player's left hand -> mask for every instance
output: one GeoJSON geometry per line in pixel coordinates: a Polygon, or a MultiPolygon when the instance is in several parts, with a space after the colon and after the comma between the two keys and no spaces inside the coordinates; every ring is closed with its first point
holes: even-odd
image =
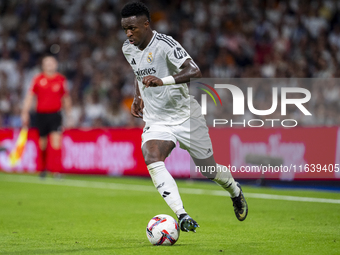
{"type": "Polygon", "coordinates": [[[154,76],[150,75],[143,77],[142,83],[146,85],[145,86],[146,88],[150,87],[154,87],[161,86],[163,85],[163,81],[160,79],[154,76]]]}

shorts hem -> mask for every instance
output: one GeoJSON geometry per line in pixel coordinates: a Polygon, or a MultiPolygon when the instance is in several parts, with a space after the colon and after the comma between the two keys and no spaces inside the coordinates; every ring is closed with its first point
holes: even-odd
{"type": "Polygon", "coordinates": [[[176,147],[177,140],[175,139],[158,139],[149,137],[151,138],[147,139],[146,139],[143,141],[142,142],[141,146],[142,148],[144,144],[148,141],[152,140],[167,141],[172,141],[176,147]]]}

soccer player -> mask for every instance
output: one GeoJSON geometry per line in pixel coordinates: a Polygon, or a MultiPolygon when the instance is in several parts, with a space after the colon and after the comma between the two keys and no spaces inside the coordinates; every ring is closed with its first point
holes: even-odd
{"type": "Polygon", "coordinates": [[[71,111],[71,100],[66,85],[66,78],[57,72],[58,66],[57,59],[53,56],[46,56],[42,58],[42,72],[35,77],[29,90],[24,100],[22,114],[21,113],[23,127],[28,127],[30,119],[29,112],[33,104],[34,98],[35,96],[37,100],[36,113],[36,126],[39,131],[39,147],[41,151],[43,163],[43,170],[40,174],[41,178],[47,174],[46,163],[46,151],[48,139],[48,135],[50,135],[52,148],[59,149],[61,144],[62,118],[61,112],[62,106],[64,106],[68,123],[71,111]]]}
{"type": "MultiPolygon", "coordinates": [[[[201,73],[199,68],[179,43],[171,37],[154,31],[150,27],[150,16],[148,8],[142,2],[133,2],[125,5],[121,11],[121,24],[128,38],[123,45],[122,50],[136,77],[135,84],[135,95],[131,110],[132,115],[138,118],[142,118],[146,122],[142,137],[142,152],[153,183],[168,205],[178,217],[180,227],[182,231],[194,231],[199,225],[189,216],[185,210],[175,181],[165,167],[164,161],[179,141],[180,147],[188,151],[196,165],[203,167],[214,166],[219,169],[224,166],[216,164],[213,155],[212,146],[206,123],[198,103],[188,92],[187,82],[192,78],[201,78],[201,73]]],[[[230,193],[237,219],[242,221],[247,217],[248,207],[240,186],[233,178],[229,171],[216,171],[208,174],[201,172],[207,177],[214,181],[230,193]]]]}

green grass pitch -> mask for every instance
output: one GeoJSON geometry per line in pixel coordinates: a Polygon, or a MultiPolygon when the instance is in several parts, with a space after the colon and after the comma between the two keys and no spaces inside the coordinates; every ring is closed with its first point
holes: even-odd
{"type": "Polygon", "coordinates": [[[230,198],[213,194],[221,189],[213,183],[178,181],[178,185],[182,191],[181,195],[187,211],[201,226],[196,233],[181,233],[179,240],[174,246],[153,246],[148,242],[145,231],[147,223],[154,215],[163,213],[175,216],[154,188],[150,179],[138,178],[116,178],[85,176],[66,176],[61,180],[49,178],[41,181],[37,176],[0,173],[0,254],[163,254],[313,254],[340,254],[340,203],[340,193],[321,192],[315,191],[260,188],[247,186],[243,187],[249,207],[248,218],[243,222],[239,222],[234,215],[230,198]],[[290,196],[333,199],[333,203],[307,202],[257,198],[255,193],[290,196]]]}

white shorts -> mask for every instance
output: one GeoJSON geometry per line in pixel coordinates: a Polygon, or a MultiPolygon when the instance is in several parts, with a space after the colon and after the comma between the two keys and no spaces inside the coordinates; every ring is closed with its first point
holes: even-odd
{"type": "Polygon", "coordinates": [[[144,128],[142,136],[142,147],[144,143],[150,140],[169,140],[173,141],[175,145],[179,142],[181,148],[187,150],[192,157],[198,159],[204,159],[210,157],[213,153],[212,145],[210,137],[208,132],[209,130],[206,124],[205,118],[201,115],[195,118],[190,118],[181,124],[179,125],[146,125],[144,128]]]}

